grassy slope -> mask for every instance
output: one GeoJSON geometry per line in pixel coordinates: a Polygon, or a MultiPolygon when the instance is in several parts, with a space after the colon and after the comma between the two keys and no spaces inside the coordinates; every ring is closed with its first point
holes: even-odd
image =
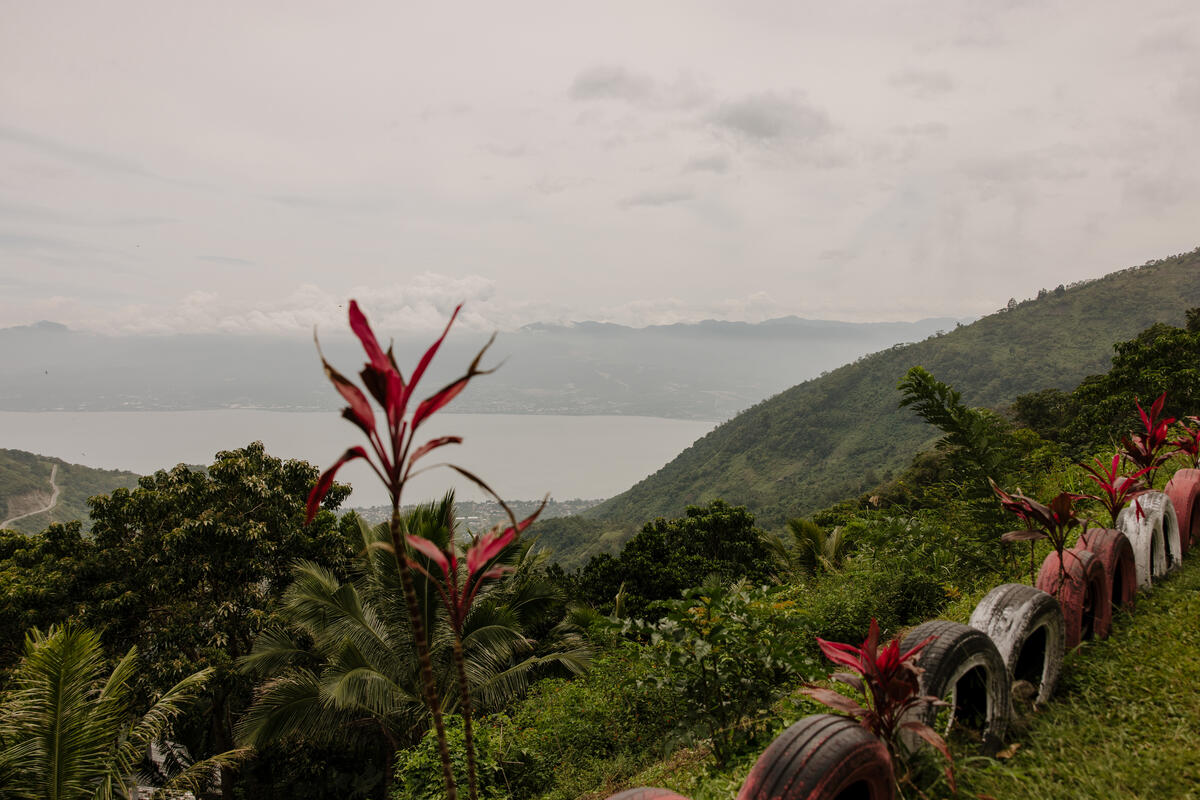
{"type": "Polygon", "coordinates": [[[1200,798],[1200,662],[1194,656],[1200,649],[1200,554],[1192,554],[1180,572],[1141,598],[1133,614],[1119,613],[1109,640],[1090,643],[1069,657],[1057,695],[1044,712],[1035,716],[1028,729],[1015,735],[1022,747],[1006,762],[976,759],[962,763],[959,778],[966,797],[979,792],[999,798],[1034,797],[1055,800],[1162,798],[1200,798]]]}
{"type": "Polygon", "coordinates": [[[1114,342],[1125,340],[1157,321],[1183,325],[1185,309],[1200,305],[1200,250],[1144,266],[1119,272],[1094,282],[990,316],[941,336],[883,351],[788,390],[744,412],[701,439],[652,476],[587,513],[603,520],[647,520],[656,516],[678,516],[686,506],[716,497],[751,508],[765,528],[779,528],[788,518],[803,515],[878,484],[932,440],[931,429],[909,411],[897,409],[896,382],[916,363],[958,388],[971,405],[999,406],[1023,393],[1049,387],[1071,389],[1087,376],[1107,370],[1114,342]]]}
{"type": "Polygon", "coordinates": [[[45,495],[47,501],[50,494],[49,478],[52,464],[59,464],[56,481],[61,490],[57,505],[50,512],[33,515],[13,523],[12,529],[27,533],[38,533],[52,522],[82,520],[86,528],[90,522],[86,500],[92,496],[109,492],[118,487],[135,487],[139,476],[131,472],[98,469],[67,463],[59,459],[10,449],[0,449],[0,522],[8,518],[9,502],[14,498],[33,493],[45,495]]]}

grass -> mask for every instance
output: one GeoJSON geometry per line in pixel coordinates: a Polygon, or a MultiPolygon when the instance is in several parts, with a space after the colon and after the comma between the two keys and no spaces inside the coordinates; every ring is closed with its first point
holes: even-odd
{"type": "Polygon", "coordinates": [[[1180,571],[1139,599],[1133,613],[1119,612],[1109,640],[1088,643],[1068,657],[1055,701],[1017,728],[1009,739],[1020,747],[1006,761],[958,756],[960,796],[1031,797],[1047,800],[1079,800],[1153,798],[1200,798],[1200,660],[1194,656],[1200,649],[1200,554],[1193,554],[1180,571]]]}

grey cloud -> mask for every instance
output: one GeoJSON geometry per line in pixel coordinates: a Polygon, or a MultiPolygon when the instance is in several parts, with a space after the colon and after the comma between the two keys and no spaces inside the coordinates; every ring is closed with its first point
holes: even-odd
{"type": "Polygon", "coordinates": [[[367,212],[377,213],[392,209],[396,205],[391,198],[367,197],[360,197],[340,198],[324,196],[300,195],[275,195],[267,198],[288,207],[301,209],[358,213],[367,212]]]}
{"type": "Polygon", "coordinates": [[[1190,114],[1200,115],[1200,78],[1193,76],[1176,88],[1175,101],[1182,110],[1190,114]]]}
{"type": "Polygon", "coordinates": [[[932,122],[897,126],[891,130],[902,136],[911,137],[944,138],[949,134],[949,127],[942,123],[932,122]]]}
{"type": "Polygon", "coordinates": [[[504,145],[498,144],[490,144],[483,147],[484,151],[492,155],[503,158],[519,158],[527,154],[528,148],[523,144],[504,145]]]}
{"type": "Polygon", "coordinates": [[[197,258],[204,261],[239,266],[253,266],[254,262],[244,259],[234,257],[215,255],[198,255],[197,258]]]}
{"type": "Polygon", "coordinates": [[[721,174],[728,172],[731,166],[731,162],[729,158],[723,154],[715,154],[713,155],[696,157],[689,160],[684,167],[684,172],[711,172],[721,174]]]}
{"type": "Polygon", "coordinates": [[[894,74],[889,81],[890,85],[919,97],[931,97],[945,94],[951,92],[955,87],[955,82],[949,74],[943,71],[919,70],[908,70],[894,74]]]}
{"type": "Polygon", "coordinates": [[[12,203],[0,201],[0,215],[11,220],[22,220],[38,223],[86,227],[136,227],[160,225],[179,221],[174,218],[154,215],[107,217],[93,217],[65,212],[40,206],[21,203],[12,203]]]}
{"type": "Polygon", "coordinates": [[[825,112],[810,105],[800,99],[768,93],[748,96],[721,104],[709,117],[709,121],[718,127],[747,138],[759,141],[767,141],[793,138],[807,140],[817,139],[832,130],[832,125],[825,112]]]}
{"type": "Polygon", "coordinates": [[[622,208],[649,207],[659,207],[677,204],[690,200],[695,196],[693,192],[688,190],[654,190],[639,193],[623,199],[619,204],[622,208]]]}
{"type": "Polygon", "coordinates": [[[672,82],[663,82],[641,73],[637,73],[620,66],[597,66],[582,71],[576,76],[567,93],[574,101],[621,100],[637,107],[662,110],[695,108],[708,102],[712,94],[711,89],[691,76],[682,75],[672,82]]]}
{"type": "Polygon", "coordinates": [[[569,91],[570,97],[575,100],[620,99],[633,103],[642,102],[649,99],[655,93],[655,83],[650,77],[634,73],[621,67],[613,66],[596,66],[580,72],[573,81],[569,91]]]}
{"type": "Polygon", "coordinates": [[[1189,55],[1194,53],[1197,48],[1194,39],[1187,32],[1177,29],[1166,29],[1145,37],[1140,40],[1135,50],[1137,54],[1145,56],[1166,55],[1189,55]]]}

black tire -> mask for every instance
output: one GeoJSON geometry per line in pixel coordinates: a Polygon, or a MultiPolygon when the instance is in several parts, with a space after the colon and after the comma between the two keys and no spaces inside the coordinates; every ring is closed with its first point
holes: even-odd
{"type": "Polygon", "coordinates": [[[653,787],[635,787],[610,796],[607,800],[688,800],[688,799],[670,790],[653,787]]]}
{"type": "Polygon", "coordinates": [[[850,718],[826,714],[808,716],[787,728],[761,755],[747,777],[738,796],[738,800],[830,800],[850,798],[857,800],[894,800],[896,794],[890,757],[884,743],[850,718]]]}
{"type": "Polygon", "coordinates": [[[990,591],[978,604],[970,619],[970,627],[985,633],[993,641],[1007,668],[1009,682],[1026,681],[1036,688],[1036,702],[1045,703],[1052,697],[1061,671],[1065,647],[1065,622],[1062,610],[1057,600],[1045,592],[1026,584],[1003,584],[990,591]]]}
{"type": "MultiPolygon", "coordinates": [[[[944,737],[960,729],[981,740],[984,753],[994,753],[1003,742],[1011,713],[1010,682],[1004,660],[989,636],[969,626],[947,620],[933,620],[917,626],[902,639],[901,651],[910,649],[929,636],[937,637],[919,652],[917,665],[924,670],[921,676],[921,688],[924,693],[946,700],[951,706],[944,725],[938,722],[942,708],[926,706],[917,716],[944,737]]],[[[911,747],[920,744],[916,737],[906,737],[905,742],[911,747]]]]}

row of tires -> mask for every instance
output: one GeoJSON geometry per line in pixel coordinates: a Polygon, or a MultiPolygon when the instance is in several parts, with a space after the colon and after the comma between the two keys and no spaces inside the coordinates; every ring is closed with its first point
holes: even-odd
{"type": "MultiPolygon", "coordinates": [[[[951,728],[970,731],[980,740],[985,753],[994,754],[1003,741],[1017,702],[1047,703],[1055,691],[1065,653],[1089,639],[1108,637],[1115,607],[1132,608],[1138,589],[1146,589],[1179,566],[1185,553],[1200,542],[1200,469],[1183,469],[1175,474],[1164,491],[1143,494],[1118,517],[1118,528],[1090,530],[1061,558],[1053,551],[1042,564],[1035,586],[1005,583],[989,592],[976,607],[968,624],[933,619],[910,630],[901,641],[902,652],[931,636],[936,637],[920,654],[922,693],[947,700],[947,708],[926,707],[921,720],[945,736],[951,728]]],[[[891,761],[885,744],[850,718],[820,713],[803,719],[786,729],[760,756],[738,794],[738,800],[892,800],[896,797],[891,761]]],[[[610,796],[609,800],[687,800],[666,789],[639,787],[610,796]]],[[[911,749],[920,745],[916,737],[904,743],[911,749]]]]}

